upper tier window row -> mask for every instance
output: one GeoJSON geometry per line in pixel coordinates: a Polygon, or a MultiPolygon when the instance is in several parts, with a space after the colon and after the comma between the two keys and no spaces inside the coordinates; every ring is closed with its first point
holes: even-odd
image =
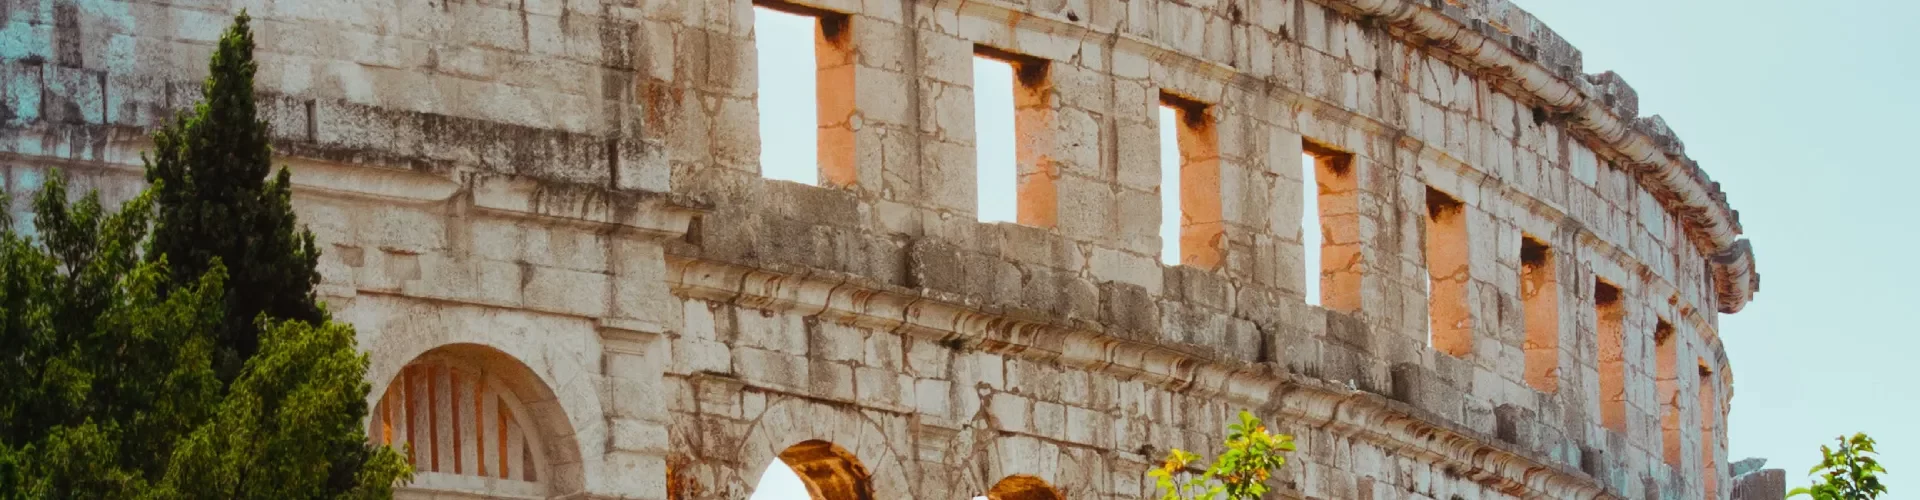
{"type": "MultiPolygon", "coordinates": [[[[755,40],[758,50],[761,169],[764,177],[815,185],[848,186],[856,184],[857,139],[855,101],[862,90],[855,81],[847,15],[779,4],[764,4],[755,9],[755,40]]],[[[1062,155],[1050,60],[977,45],[972,58],[974,213],[980,221],[1052,228],[1061,221],[1061,187],[1076,175],[1062,155]]],[[[1228,221],[1222,205],[1223,174],[1215,105],[1163,88],[1152,124],[1157,131],[1159,176],[1148,197],[1159,199],[1159,260],[1168,265],[1216,269],[1224,263],[1228,221]]],[[[1562,282],[1554,248],[1542,238],[1524,234],[1519,243],[1518,296],[1523,316],[1524,383],[1537,391],[1555,393],[1561,384],[1562,344],[1561,321],[1564,306],[1592,307],[1603,426],[1625,433],[1627,418],[1625,311],[1618,286],[1596,278],[1590,304],[1562,300],[1576,284],[1562,282]]],[[[1352,153],[1303,137],[1298,158],[1298,227],[1294,237],[1301,247],[1302,298],[1333,311],[1358,312],[1362,306],[1362,284],[1367,270],[1362,199],[1352,153]]],[[[1473,315],[1473,259],[1474,239],[1492,236],[1471,234],[1467,205],[1454,195],[1431,187],[1425,190],[1426,213],[1424,242],[1430,347],[1462,360],[1477,356],[1476,321],[1493,321],[1473,315]]],[[[1664,392],[1666,420],[1677,419],[1677,398],[1664,392]]],[[[1661,381],[1673,380],[1663,360],[1661,381]]],[[[1663,318],[1660,331],[1671,337],[1671,327],[1663,318]]],[[[1677,460],[1677,448],[1668,449],[1669,460],[1677,460]]]]}

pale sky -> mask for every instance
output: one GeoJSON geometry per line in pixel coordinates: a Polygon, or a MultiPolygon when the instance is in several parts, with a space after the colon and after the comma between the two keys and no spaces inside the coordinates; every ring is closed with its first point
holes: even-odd
{"type": "MultiPolygon", "coordinates": [[[[1886,0],[1609,0],[1515,0],[1582,50],[1589,74],[1611,69],[1623,75],[1639,92],[1641,114],[1661,114],[1687,145],[1687,150],[1725,190],[1755,248],[1764,287],[1753,302],[1738,315],[1721,315],[1721,333],[1732,364],[1734,395],[1728,424],[1732,459],[1758,456],[1788,471],[1789,485],[1806,484],[1805,471],[1818,460],[1818,447],[1839,435],[1865,431],[1880,441],[1894,494],[1904,497],[1920,490],[1920,459],[1920,430],[1902,423],[1920,411],[1920,375],[1904,356],[1920,355],[1920,342],[1903,311],[1920,306],[1920,263],[1906,251],[1920,247],[1912,218],[1920,173],[1911,164],[1914,123],[1919,118],[1920,32],[1910,26],[1920,15],[1920,4],[1886,0]]],[[[807,19],[757,9],[756,36],[793,42],[761,45],[763,170],[768,177],[815,183],[814,89],[810,77],[767,82],[769,73],[788,75],[812,72],[812,26],[807,19]]],[[[976,63],[977,82],[1003,81],[1008,85],[977,85],[983,220],[1013,220],[1012,193],[1013,155],[1011,69],[1002,63],[976,63]]],[[[769,467],[754,500],[808,500],[803,486],[787,467],[769,467]]],[[[1163,223],[1162,242],[1178,242],[1175,225],[1163,223]]]]}
{"type": "Polygon", "coordinates": [[[1907,252],[1915,248],[1915,187],[1920,185],[1911,150],[1920,104],[1914,93],[1920,69],[1920,33],[1912,25],[1920,16],[1920,3],[1891,0],[1827,0],[1819,2],[1767,0],[1515,0],[1584,51],[1586,72],[1613,69],[1638,89],[1642,114],[1661,114],[1687,145],[1687,151],[1725,190],[1755,248],[1763,289],[1742,313],[1721,316],[1720,333],[1732,364],[1733,386],[1729,433],[1732,458],[1763,457],[1788,472],[1789,485],[1806,485],[1805,471],[1819,461],[1818,447],[1843,433],[1866,432],[1879,440],[1894,497],[1920,499],[1920,430],[1910,423],[1920,408],[1920,373],[1907,357],[1920,353],[1910,312],[1920,307],[1920,262],[1907,252]]]}

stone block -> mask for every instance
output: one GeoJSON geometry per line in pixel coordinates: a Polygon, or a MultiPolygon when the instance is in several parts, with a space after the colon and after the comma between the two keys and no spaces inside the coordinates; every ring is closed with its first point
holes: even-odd
{"type": "Polygon", "coordinates": [[[653,377],[645,379],[626,379],[609,377],[606,382],[609,413],[648,422],[666,422],[669,417],[667,413],[668,387],[659,382],[661,372],[655,372],[653,377]]]}
{"type": "Polygon", "coordinates": [[[735,308],[733,316],[736,333],[735,343],[740,346],[764,349],[796,356],[807,355],[810,337],[806,318],[798,315],[760,309],[735,308]]]}
{"type": "Polygon", "coordinates": [[[1034,432],[1034,427],[1032,421],[1032,400],[1015,394],[1003,392],[994,392],[987,402],[989,413],[1000,430],[1015,432],[1034,432]]]}
{"type": "MultiPolygon", "coordinates": [[[[1057,191],[1056,200],[1058,204],[1056,229],[1060,234],[1078,241],[1089,241],[1110,245],[1108,240],[1118,232],[1114,215],[1116,211],[1113,191],[1106,181],[1074,174],[1062,174],[1053,182],[1057,191]]],[[[1072,168],[1062,162],[1060,169],[1065,170],[1072,168]]],[[[1110,260],[1116,256],[1107,256],[1110,260]]]]}
{"type": "Polygon", "coordinates": [[[1110,433],[1111,427],[1111,419],[1107,414],[1077,406],[1065,406],[1065,437],[1068,442],[1081,443],[1100,449],[1105,449],[1112,446],[1110,433]]]}
{"type": "Polygon", "coordinates": [[[1786,487],[1786,472],[1781,469],[1765,469],[1734,476],[1731,483],[1731,500],[1783,500],[1786,487]]]}
{"type": "Polygon", "coordinates": [[[1228,278],[1216,273],[1188,266],[1164,266],[1163,271],[1163,285],[1168,297],[1193,305],[1230,312],[1233,287],[1228,278]]]}
{"type": "Polygon", "coordinates": [[[902,338],[897,335],[876,332],[866,338],[864,345],[864,362],[866,366],[877,367],[887,370],[897,372],[901,372],[906,360],[903,351],[902,338]]]}
{"type": "Polygon", "coordinates": [[[914,392],[910,377],[904,385],[900,376],[889,370],[866,367],[856,367],[855,372],[856,396],[858,401],[864,404],[893,409],[905,409],[906,397],[914,392]]]}
{"type": "Polygon", "coordinates": [[[828,320],[815,316],[804,319],[807,344],[807,355],[817,359],[841,362],[862,362],[865,358],[866,335],[862,329],[849,325],[828,320]]]}
{"type": "Polygon", "coordinates": [[[1327,311],[1325,315],[1326,321],[1326,335],[1329,340],[1345,345],[1363,353],[1373,353],[1372,329],[1361,319],[1350,314],[1334,311],[1327,311]]]}
{"type": "Polygon", "coordinates": [[[1140,286],[1149,294],[1156,295],[1162,294],[1164,277],[1158,260],[1150,256],[1128,253],[1095,246],[1088,261],[1092,277],[1101,281],[1112,281],[1140,286]]]}
{"type": "Polygon", "coordinates": [[[611,439],[610,446],[611,450],[644,454],[665,455],[670,449],[667,427],[659,423],[628,419],[615,418],[609,420],[610,427],[609,432],[611,439]]]}
{"type": "Polygon", "coordinates": [[[670,371],[677,374],[712,373],[733,373],[731,351],[727,345],[711,340],[683,337],[673,340],[673,356],[670,371]]]}
{"type": "Polygon", "coordinates": [[[1343,384],[1348,384],[1356,388],[1364,386],[1378,387],[1370,381],[1370,370],[1372,361],[1367,354],[1347,345],[1329,342],[1322,345],[1320,349],[1320,359],[1318,365],[1320,378],[1343,384]]]}
{"type": "Polygon", "coordinates": [[[943,378],[947,376],[951,368],[954,351],[947,346],[934,342],[917,338],[907,338],[906,343],[906,368],[909,374],[925,378],[943,378]]]}
{"type": "Polygon", "coordinates": [[[1161,321],[1159,308],[1157,303],[1145,287],[1129,284],[1109,281],[1098,284],[1101,305],[1099,321],[1109,329],[1108,333],[1128,338],[1145,338],[1159,331],[1161,321]]]}
{"type": "Polygon", "coordinates": [[[1036,397],[1031,414],[1033,432],[1039,435],[1056,439],[1065,439],[1067,430],[1067,407],[1059,403],[1047,401],[1043,398],[1036,397]]]}
{"type": "Polygon", "coordinates": [[[1527,407],[1511,404],[1505,404],[1496,407],[1494,411],[1495,423],[1495,433],[1496,438],[1524,449],[1531,450],[1537,449],[1537,415],[1535,411],[1527,407]]]}
{"type": "Polygon", "coordinates": [[[733,365],[735,372],[744,380],[760,385],[795,390],[807,390],[806,383],[811,380],[808,363],[805,358],[790,354],[749,347],[738,347],[732,350],[733,365]]]}
{"type": "Polygon", "coordinates": [[[1469,396],[1465,398],[1463,409],[1463,416],[1459,423],[1468,428],[1485,435],[1494,435],[1497,430],[1497,424],[1493,405],[1483,400],[1469,396]]]}
{"type": "Polygon", "coordinates": [[[1462,421],[1465,401],[1465,395],[1463,391],[1446,383],[1429,370],[1414,364],[1401,363],[1391,366],[1392,398],[1406,403],[1456,422],[1462,421]]]}
{"type": "Polygon", "coordinates": [[[1008,360],[1006,364],[1007,384],[1008,390],[1038,400],[1055,401],[1060,400],[1063,368],[1049,363],[1030,360],[1008,360]]]}
{"type": "Polygon", "coordinates": [[[960,249],[951,246],[925,240],[917,240],[908,247],[910,267],[909,274],[911,286],[943,290],[965,290],[968,270],[966,257],[960,249]]]}
{"type": "Polygon", "coordinates": [[[617,491],[638,492],[659,492],[657,493],[642,493],[638,498],[662,499],[667,489],[666,479],[668,469],[664,456],[659,454],[627,452],[611,452],[606,454],[601,468],[606,476],[608,483],[604,487],[617,491]]]}
{"type": "Polygon", "coordinates": [[[1005,364],[1003,356],[998,354],[982,352],[972,352],[961,358],[965,363],[967,372],[972,375],[972,379],[984,389],[991,390],[1006,389],[1005,364]]]}
{"type": "Polygon", "coordinates": [[[842,401],[855,401],[857,397],[856,381],[853,367],[847,364],[833,362],[815,358],[808,363],[808,387],[811,394],[817,397],[842,401]]]}
{"type": "Polygon", "coordinates": [[[951,406],[951,383],[945,380],[933,379],[917,379],[915,383],[914,403],[920,414],[942,419],[954,417],[950,412],[951,406]]]}

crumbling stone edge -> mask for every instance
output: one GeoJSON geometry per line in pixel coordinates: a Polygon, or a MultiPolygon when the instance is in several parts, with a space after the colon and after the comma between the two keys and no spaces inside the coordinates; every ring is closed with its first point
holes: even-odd
{"type": "Polygon", "coordinates": [[[1465,2],[1446,0],[1315,0],[1334,8],[1400,28],[1388,31],[1413,43],[1449,53],[1484,75],[1495,75],[1531,95],[1518,96],[1536,102],[1569,122],[1571,129],[1627,168],[1674,213],[1679,214],[1687,233],[1710,253],[1721,313],[1739,313],[1760,287],[1751,246],[1738,236],[1743,232],[1736,213],[1727,203],[1726,195],[1684,151],[1684,146],[1658,115],[1637,118],[1637,95],[1616,73],[1580,74],[1578,53],[1565,46],[1563,61],[1545,61],[1540,46],[1564,47],[1566,43],[1522,11],[1519,16],[1535,26],[1515,27],[1490,18],[1495,10],[1518,11],[1503,0],[1472,0],[1465,2]],[[1521,34],[1510,34],[1517,28],[1524,28],[1521,34]]]}

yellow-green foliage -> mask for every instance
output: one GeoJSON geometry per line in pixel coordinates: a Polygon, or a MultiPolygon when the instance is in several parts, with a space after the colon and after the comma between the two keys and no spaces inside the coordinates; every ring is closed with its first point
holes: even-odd
{"type": "Polygon", "coordinates": [[[1270,489],[1267,482],[1286,461],[1283,453],[1295,450],[1292,436],[1270,433],[1262,421],[1246,411],[1240,411],[1237,423],[1230,424],[1224,444],[1226,449],[1203,473],[1196,475],[1189,469],[1201,458],[1193,453],[1178,449],[1172,450],[1163,465],[1148,472],[1163,493],[1162,500],[1248,500],[1260,498],[1270,489]]]}
{"type": "Polygon", "coordinates": [[[1790,492],[1790,496],[1806,495],[1816,500],[1869,500],[1878,498],[1887,492],[1886,486],[1881,483],[1879,476],[1887,471],[1875,459],[1874,440],[1863,433],[1857,433],[1851,437],[1840,436],[1838,449],[1822,446],[1823,461],[1811,469],[1808,475],[1817,475],[1819,481],[1808,487],[1796,488],[1790,492]]]}

